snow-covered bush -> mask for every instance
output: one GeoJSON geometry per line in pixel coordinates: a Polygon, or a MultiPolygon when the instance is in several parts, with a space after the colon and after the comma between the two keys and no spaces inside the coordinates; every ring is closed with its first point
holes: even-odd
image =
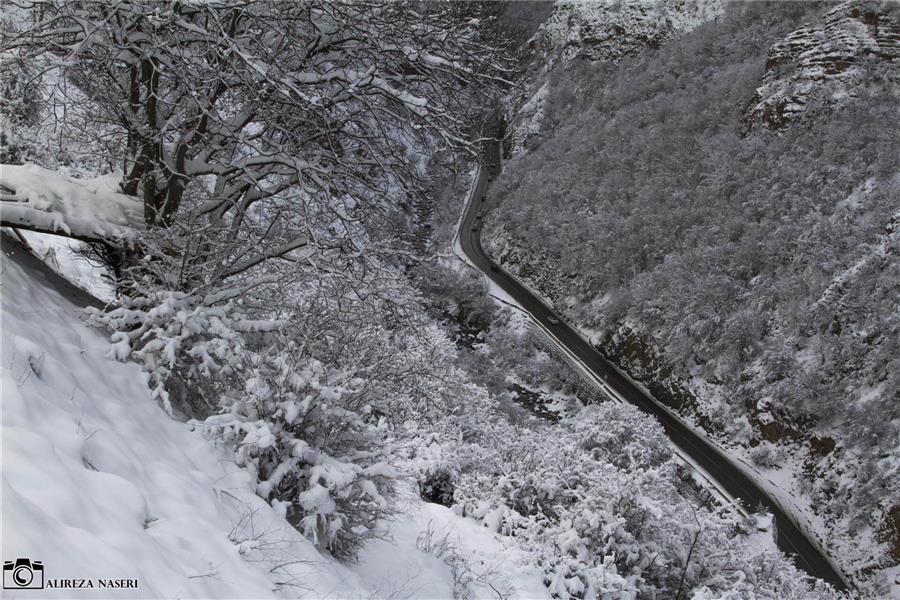
{"type": "MultiPolygon", "coordinates": [[[[361,396],[367,384],[350,369],[326,366],[301,345],[299,328],[289,320],[261,314],[250,307],[247,285],[206,295],[161,290],[133,298],[124,298],[121,306],[106,313],[94,311],[93,322],[114,329],[112,354],[121,361],[129,357],[141,362],[149,374],[154,394],[170,412],[187,413],[207,436],[233,447],[237,462],[248,467],[258,480],[257,493],[283,511],[291,522],[323,548],[342,558],[352,556],[359,543],[371,534],[375,521],[388,512],[385,495],[389,495],[394,471],[386,464],[379,419],[361,396]]],[[[259,293],[262,283],[255,280],[253,288],[259,293]]]]}
{"type": "MultiPolygon", "coordinates": [[[[463,405],[450,340],[422,315],[414,293],[402,275],[369,255],[366,273],[353,277],[349,271],[359,265],[324,274],[285,262],[272,263],[224,283],[181,292],[167,288],[169,274],[178,272],[179,258],[155,250],[141,268],[129,270],[133,280],[117,306],[105,312],[93,310],[92,321],[113,331],[111,355],[121,360],[130,358],[143,364],[155,396],[172,413],[192,420],[207,436],[234,449],[236,460],[250,469],[258,480],[257,494],[286,512],[287,518],[323,548],[342,558],[352,557],[360,543],[372,535],[376,521],[389,514],[395,469],[391,465],[411,445],[463,405]]],[[[170,231],[156,247],[169,248],[170,231]]],[[[144,245],[149,249],[154,238],[148,235],[144,245]]]]}
{"type": "Polygon", "coordinates": [[[345,374],[328,368],[314,359],[307,359],[304,364],[297,364],[296,345],[289,342],[287,349],[272,353],[267,357],[259,356],[241,396],[234,395],[222,414],[211,416],[199,425],[207,435],[234,446],[238,464],[247,465],[258,479],[257,494],[287,511],[287,518],[311,539],[340,558],[351,557],[361,541],[372,535],[377,521],[390,513],[388,500],[395,471],[388,464],[378,425],[367,412],[353,410],[353,397],[361,391],[365,382],[356,378],[344,381],[345,374]]]}
{"type": "Polygon", "coordinates": [[[456,511],[480,520],[487,528],[512,537],[527,547],[545,570],[545,582],[556,598],[689,598],[692,591],[725,594],[738,598],[761,597],[833,597],[831,588],[814,586],[777,552],[767,551],[748,541],[740,518],[729,509],[699,506],[678,474],[679,469],[660,426],[632,407],[609,402],[588,408],[554,425],[517,428],[497,422],[491,427],[494,441],[482,440],[479,461],[471,461],[457,474],[456,511]]]}

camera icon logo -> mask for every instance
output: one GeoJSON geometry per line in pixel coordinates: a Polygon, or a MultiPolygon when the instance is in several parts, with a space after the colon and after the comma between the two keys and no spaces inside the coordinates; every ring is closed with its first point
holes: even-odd
{"type": "Polygon", "coordinates": [[[28,558],[18,558],[14,561],[4,561],[3,570],[3,589],[44,589],[44,568],[42,562],[38,561],[32,561],[28,558]]]}

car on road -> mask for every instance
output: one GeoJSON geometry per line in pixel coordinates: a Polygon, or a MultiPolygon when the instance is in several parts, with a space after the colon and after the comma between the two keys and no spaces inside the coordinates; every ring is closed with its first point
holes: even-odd
{"type": "Polygon", "coordinates": [[[550,315],[547,319],[548,323],[552,325],[558,325],[560,324],[560,320],[558,318],[551,316],[550,315]]]}
{"type": "Polygon", "coordinates": [[[491,264],[490,266],[490,270],[493,272],[498,272],[500,271],[499,266],[495,264],[491,264]]]}
{"type": "Polygon", "coordinates": [[[476,225],[474,226],[473,226],[471,230],[474,232],[478,231],[478,226],[476,225]]]}

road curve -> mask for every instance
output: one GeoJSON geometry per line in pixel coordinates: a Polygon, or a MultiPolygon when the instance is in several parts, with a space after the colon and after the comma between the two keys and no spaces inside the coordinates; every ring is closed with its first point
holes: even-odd
{"type": "MultiPolygon", "coordinates": [[[[612,389],[618,396],[657,418],[675,447],[715,480],[714,484],[734,498],[740,499],[744,506],[752,508],[762,505],[775,516],[777,544],[782,551],[793,556],[797,565],[812,575],[826,581],[839,590],[849,589],[846,580],[825,554],[796,524],[773,498],[746,474],[737,463],[707,439],[689,427],[672,412],[660,404],[612,365],[571,326],[533,293],[489,258],[482,247],[480,237],[484,212],[488,204],[486,196],[489,180],[500,171],[500,146],[498,139],[484,142],[483,165],[479,171],[459,226],[459,243],[462,251],[471,263],[512,298],[549,334],[553,341],[612,389]]],[[[497,131],[496,116],[488,124],[489,131],[497,131]]]]}

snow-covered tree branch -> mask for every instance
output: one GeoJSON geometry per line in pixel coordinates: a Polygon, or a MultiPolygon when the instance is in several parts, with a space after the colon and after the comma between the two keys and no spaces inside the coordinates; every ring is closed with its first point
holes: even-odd
{"type": "MultiPolygon", "coordinates": [[[[52,67],[81,90],[97,119],[121,133],[122,192],[142,198],[146,228],[171,228],[187,221],[202,240],[191,246],[202,264],[217,250],[216,237],[245,242],[233,250],[247,265],[284,255],[277,250],[298,243],[293,234],[309,206],[341,223],[353,222],[416,193],[422,165],[412,157],[428,152],[471,152],[469,122],[474,98],[502,80],[506,68],[496,49],[482,41],[456,5],[394,3],[270,2],[153,3],[124,1],[115,4],[55,2],[24,6],[31,17],[24,26],[3,35],[6,48],[52,67]]],[[[210,269],[198,278],[230,276],[230,269],[210,269]]]]}

